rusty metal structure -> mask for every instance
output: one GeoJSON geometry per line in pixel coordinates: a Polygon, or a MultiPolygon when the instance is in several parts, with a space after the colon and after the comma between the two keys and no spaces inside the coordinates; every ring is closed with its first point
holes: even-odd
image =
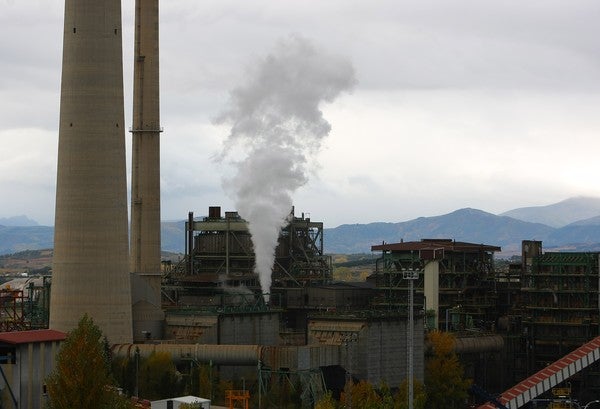
{"type": "Polygon", "coordinates": [[[48,328],[49,310],[50,280],[48,276],[39,277],[17,278],[5,283],[0,286],[0,332],[22,331],[48,328]]]}
{"type": "Polygon", "coordinates": [[[234,409],[237,403],[241,404],[241,409],[249,409],[250,392],[247,390],[226,390],[225,398],[229,409],[234,409]]]}
{"type": "Polygon", "coordinates": [[[30,329],[30,325],[26,319],[25,312],[26,298],[24,295],[22,290],[9,288],[0,289],[0,332],[22,331],[30,329]]]}

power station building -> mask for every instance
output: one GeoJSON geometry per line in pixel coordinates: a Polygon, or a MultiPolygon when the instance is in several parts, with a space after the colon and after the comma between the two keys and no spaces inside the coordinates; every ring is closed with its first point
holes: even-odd
{"type": "MultiPolygon", "coordinates": [[[[371,251],[380,252],[372,276],[364,283],[334,283],[331,257],[324,253],[324,225],[292,210],[276,246],[270,294],[263,294],[254,270],[255,257],[247,222],[236,212],[221,212],[220,207],[209,207],[207,216],[196,220],[190,212],[186,226],[184,260],[165,274],[161,269],[160,206],[160,139],[158,43],[158,0],[136,0],[132,150],[131,220],[129,225],[127,207],[121,13],[121,1],[65,0],[65,7],[53,267],[49,317],[50,334],[61,334],[74,328],[83,314],[88,313],[114,346],[114,355],[129,357],[136,348],[143,357],[155,351],[168,351],[177,363],[211,363],[232,377],[255,377],[260,391],[274,379],[284,377],[303,383],[311,393],[306,402],[313,402],[324,389],[341,389],[345,380],[360,379],[396,386],[411,373],[423,380],[427,346],[424,340],[427,330],[453,331],[457,336],[456,350],[470,375],[485,389],[497,393],[599,334],[599,253],[542,253],[541,242],[523,242],[522,263],[500,273],[493,264],[497,246],[437,239],[374,245],[371,251]]],[[[575,376],[571,383],[581,391],[600,392],[596,366],[575,376]]],[[[22,344],[16,335],[4,338],[5,356],[15,357],[22,344]]],[[[13,291],[13,313],[24,326],[29,320],[13,291]]],[[[37,376],[11,358],[5,370],[37,376]]],[[[41,341],[40,350],[55,350],[59,337],[41,341]]],[[[49,367],[43,357],[36,368],[43,372],[49,367]]]]}

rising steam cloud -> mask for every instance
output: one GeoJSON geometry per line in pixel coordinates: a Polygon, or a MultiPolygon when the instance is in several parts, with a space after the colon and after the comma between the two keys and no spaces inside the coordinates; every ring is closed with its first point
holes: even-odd
{"type": "Polygon", "coordinates": [[[355,82],[354,69],[349,61],[322,51],[304,38],[293,36],[278,43],[270,54],[255,63],[245,84],[232,89],[229,104],[215,122],[231,125],[231,131],[225,142],[220,158],[225,160],[237,146],[243,157],[232,162],[236,172],[233,177],[224,181],[225,190],[233,199],[240,215],[248,221],[256,258],[255,271],[259,276],[263,293],[270,293],[271,275],[278,238],[292,207],[292,194],[308,181],[307,164],[310,158],[318,152],[323,138],[327,136],[332,126],[324,118],[320,107],[322,103],[331,103],[340,93],[351,90],[355,82]]]}

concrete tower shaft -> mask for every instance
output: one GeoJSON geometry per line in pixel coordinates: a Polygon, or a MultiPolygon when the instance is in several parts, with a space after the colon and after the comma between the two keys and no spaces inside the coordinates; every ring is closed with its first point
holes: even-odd
{"type": "Polygon", "coordinates": [[[132,159],[131,237],[130,242],[131,253],[130,264],[132,275],[133,327],[134,340],[141,341],[148,337],[157,338],[162,336],[162,325],[164,317],[161,307],[161,277],[160,196],[160,131],[159,70],[159,7],[158,0],[135,0],[134,90],[133,95],[132,159]]]}
{"type": "Polygon", "coordinates": [[[128,264],[127,197],[124,120],[121,18],[121,0],[65,0],[65,9],[57,180],[53,269],[50,311],[50,328],[68,332],[75,327],[83,314],[88,313],[112,343],[128,342],[132,340],[132,321],[130,283],[128,264]]]}
{"type": "Polygon", "coordinates": [[[132,205],[131,232],[131,271],[144,274],[160,274],[160,139],[159,72],[158,30],[158,0],[136,0],[135,31],[134,92],[132,139],[132,205]]]}

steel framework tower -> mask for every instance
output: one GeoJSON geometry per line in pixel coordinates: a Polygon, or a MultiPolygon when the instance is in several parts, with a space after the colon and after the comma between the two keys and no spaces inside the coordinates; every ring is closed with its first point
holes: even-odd
{"type": "Polygon", "coordinates": [[[156,338],[162,336],[162,324],[164,316],[161,307],[160,287],[161,283],[160,192],[160,139],[159,68],[159,9],[158,0],[136,0],[135,7],[134,89],[133,96],[132,163],[131,234],[130,246],[131,250],[130,267],[132,272],[133,334],[135,340],[142,340],[149,337],[156,338]]]}
{"type": "Polygon", "coordinates": [[[128,235],[124,120],[121,18],[121,0],[65,0],[61,96],[57,177],[53,271],[50,310],[50,328],[68,332],[74,328],[84,313],[89,314],[112,343],[132,342],[132,320],[130,282],[128,264],[128,235]]]}

